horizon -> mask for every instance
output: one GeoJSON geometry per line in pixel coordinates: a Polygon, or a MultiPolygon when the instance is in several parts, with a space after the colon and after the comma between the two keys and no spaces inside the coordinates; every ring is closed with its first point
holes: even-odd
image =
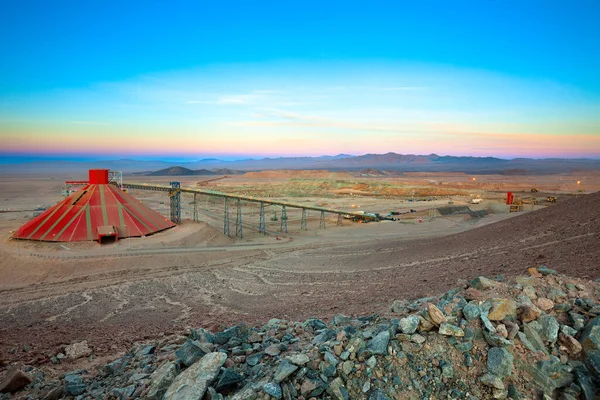
{"type": "Polygon", "coordinates": [[[63,7],[36,0],[29,4],[4,2],[0,8],[7,22],[0,27],[0,42],[5,50],[0,57],[0,137],[3,143],[0,164],[16,159],[79,160],[126,158],[191,162],[199,158],[216,158],[228,161],[285,157],[317,157],[327,154],[442,154],[461,157],[600,159],[600,54],[595,50],[600,34],[593,16],[600,11],[599,3],[585,0],[576,7],[561,3],[508,1],[501,4],[473,2],[445,5],[380,3],[377,8],[350,1],[342,5],[305,2],[302,7],[271,2],[257,6],[243,1],[208,6],[185,2],[176,7],[145,2],[89,4],[72,1],[63,7]]]}
{"type": "Polygon", "coordinates": [[[300,158],[311,158],[316,159],[330,157],[338,157],[343,156],[349,158],[360,157],[370,155],[379,156],[389,154],[423,157],[432,156],[466,158],[481,158],[479,159],[492,158],[507,161],[522,159],[538,161],[555,159],[567,161],[572,160],[589,160],[591,161],[600,160],[600,157],[572,157],[568,158],[562,157],[544,157],[540,158],[522,157],[514,157],[472,156],[468,155],[454,156],[446,154],[431,153],[429,154],[405,154],[393,152],[386,153],[341,154],[325,154],[317,156],[282,156],[252,157],[252,156],[236,158],[226,156],[220,157],[216,156],[196,157],[177,157],[147,156],[133,157],[124,155],[120,156],[104,155],[105,156],[78,155],[30,154],[7,155],[0,153],[0,165],[5,164],[28,164],[40,162],[79,162],[83,163],[98,162],[117,162],[121,161],[148,162],[160,162],[172,164],[194,164],[194,163],[215,161],[227,163],[268,160],[300,158]]]}

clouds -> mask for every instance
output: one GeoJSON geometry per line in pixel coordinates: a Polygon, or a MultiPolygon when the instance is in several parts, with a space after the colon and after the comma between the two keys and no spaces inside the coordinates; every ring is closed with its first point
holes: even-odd
{"type": "Polygon", "coordinates": [[[553,151],[587,152],[596,143],[583,136],[600,136],[600,101],[592,95],[551,82],[538,82],[497,75],[488,71],[476,71],[451,68],[414,68],[391,66],[376,68],[333,68],[325,65],[299,68],[271,66],[255,69],[242,66],[219,69],[189,70],[149,75],[118,82],[99,83],[86,88],[57,91],[11,100],[8,107],[0,111],[0,134],[18,126],[21,131],[39,132],[51,131],[57,141],[68,132],[86,144],[86,135],[103,133],[104,137],[121,137],[144,138],[144,149],[160,152],[176,143],[192,151],[196,148],[207,152],[240,147],[247,150],[252,143],[258,151],[274,153],[270,150],[274,143],[292,146],[301,155],[303,150],[314,155],[335,152],[387,151],[433,153],[469,154],[469,142],[473,151],[489,151],[491,155],[502,155],[511,146],[522,146],[530,152],[548,152],[550,142],[556,145],[553,151]],[[340,150],[332,150],[330,146],[340,146],[340,150]],[[10,120],[13,128],[2,122],[10,120]]]}

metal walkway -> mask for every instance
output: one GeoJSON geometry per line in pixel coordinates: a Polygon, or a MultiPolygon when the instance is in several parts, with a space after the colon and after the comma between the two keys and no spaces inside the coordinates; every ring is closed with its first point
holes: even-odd
{"type": "MultiPolygon", "coordinates": [[[[230,199],[234,199],[237,207],[235,236],[242,236],[242,201],[247,202],[260,203],[260,214],[259,231],[266,235],[265,213],[264,208],[265,205],[274,205],[282,207],[282,213],[281,230],[287,232],[287,219],[286,208],[295,208],[302,209],[301,230],[307,230],[307,214],[306,210],[316,211],[320,212],[320,228],[325,229],[325,213],[334,214],[338,214],[338,224],[340,224],[341,216],[347,215],[351,216],[355,216],[359,218],[376,220],[377,217],[355,212],[315,206],[280,201],[250,196],[245,196],[220,192],[212,190],[186,188],[180,187],[179,182],[171,182],[171,186],[152,185],[137,183],[123,183],[121,187],[129,189],[140,190],[161,191],[169,193],[171,204],[171,221],[178,223],[181,221],[181,208],[179,204],[172,204],[175,202],[180,203],[180,193],[189,193],[194,194],[194,207],[196,210],[196,195],[200,194],[203,195],[223,198],[225,200],[224,219],[224,234],[230,236],[230,218],[229,213],[230,199]]],[[[195,212],[194,217],[197,221],[197,212],[195,212]]]]}

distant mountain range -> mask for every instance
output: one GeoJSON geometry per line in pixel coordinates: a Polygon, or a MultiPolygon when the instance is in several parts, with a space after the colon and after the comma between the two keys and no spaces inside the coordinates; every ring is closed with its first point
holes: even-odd
{"type": "Polygon", "coordinates": [[[458,157],[454,156],[399,154],[391,152],[384,154],[368,154],[357,156],[342,154],[334,156],[308,157],[289,157],[254,159],[227,161],[212,158],[191,162],[173,162],[126,160],[96,161],[41,161],[25,163],[3,163],[0,173],[67,173],[76,176],[87,174],[87,169],[96,168],[105,168],[143,175],[161,176],[202,175],[231,175],[248,171],[287,169],[314,169],[336,171],[359,171],[370,168],[389,171],[406,172],[462,172],[474,174],[482,173],[513,174],[544,174],[565,173],[576,170],[600,170],[600,160],[594,159],[532,159],[520,158],[509,160],[491,157],[458,157]]]}
{"type": "Polygon", "coordinates": [[[178,166],[173,166],[175,167],[170,167],[153,172],[148,173],[144,175],[151,176],[185,176],[206,175],[216,175],[215,173],[210,171],[206,169],[192,170],[184,167],[178,166]]]}
{"type": "Polygon", "coordinates": [[[233,175],[242,174],[245,172],[224,168],[217,168],[209,170],[207,169],[202,169],[194,170],[187,168],[179,166],[173,166],[156,171],[152,172],[144,172],[134,173],[131,175],[158,176],[196,176],[219,175],[233,175]]]}

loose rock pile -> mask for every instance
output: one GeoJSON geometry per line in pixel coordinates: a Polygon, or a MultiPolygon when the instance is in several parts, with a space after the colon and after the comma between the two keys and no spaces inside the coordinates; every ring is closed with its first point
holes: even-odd
{"type": "MultiPolygon", "coordinates": [[[[377,315],[354,318],[338,315],[329,323],[313,318],[300,323],[274,319],[259,329],[238,325],[216,333],[201,329],[190,330],[186,336],[169,337],[154,343],[137,345],[123,356],[92,371],[74,370],[52,380],[51,368],[13,367],[0,383],[0,392],[15,392],[0,395],[0,400],[16,398],[31,399],[166,399],[170,400],[217,399],[400,399],[594,399],[600,378],[600,283],[571,279],[545,267],[529,270],[530,276],[517,278],[509,283],[480,277],[437,298],[425,298],[414,301],[396,301],[390,306],[395,318],[382,318],[377,315]]],[[[89,354],[87,344],[69,347],[72,353],[89,354]]]]}

